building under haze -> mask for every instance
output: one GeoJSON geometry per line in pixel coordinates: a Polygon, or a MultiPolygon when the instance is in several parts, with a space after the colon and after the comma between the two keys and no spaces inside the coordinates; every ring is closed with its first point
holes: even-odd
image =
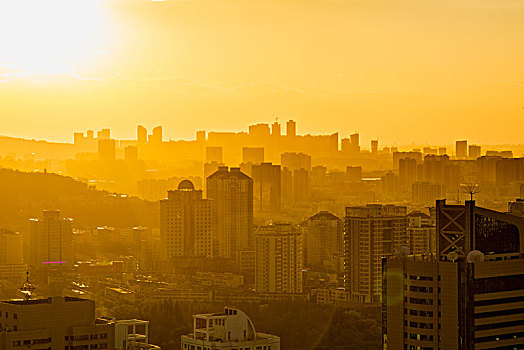
{"type": "Polygon", "coordinates": [[[216,235],[218,243],[218,255],[224,257],[235,257],[238,251],[248,249],[254,247],[253,227],[253,180],[248,176],[241,172],[239,168],[232,168],[228,171],[228,167],[220,166],[217,171],[206,179],[206,184],[207,198],[213,200],[216,213],[216,235]]]}
{"type": "Polygon", "coordinates": [[[181,350],[187,350],[224,349],[276,350],[280,350],[280,338],[273,335],[257,332],[250,318],[242,310],[225,307],[224,312],[218,313],[203,314],[193,315],[193,329],[192,333],[181,337],[181,350]]]}
{"type": "Polygon", "coordinates": [[[281,208],[281,166],[270,163],[262,163],[258,165],[253,165],[251,176],[254,182],[253,194],[254,198],[254,209],[257,211],[279,211],[281,208]]]}
{"type": "Polygon", "coordinates": [[[384,259],[383,314],[383,329],[384,349],[524,349],[524,310],[522,306],[524,295],[524,218],[477,207],[474,201],[466,201],[465,205],[449,205],[443,200],[438,200],[436,210],[437,231],[436,236],[436,255],[410,255],[406,250],[398,252],[395,257],[384,259]]]}
{"type": "Polygon", "coordinates": [[[331,213],[326,211],[321,211],[303,222],[304,262],[309,265],[315,265],[320,266],[332,260],[334,256],[343,254],[344,248],[344,229],[343,220],[331,213]]]}
{"type": "Polygon", "coordinates": [[[260,293],[270,293],[293,294],[302,293],[302,238],[300,232],[292,225],[288,223],[277,223],[267,226],[259,226],[255,234],[256,246],[256,255],[255,290],[260,293]]]}
{"type": "Polygon", "coordinates": [[[407,211],[406,207],[390,205],[369,204],[364,207],[347,207],[345,221],[345,286],[346,291],[350,293],[350,301],[362,303],[379,303],[381,298],[382,276],[382,258],[386,256],[392,256],[397,249],[405,243],[408,225],[407,211]]]}
{"type": "Polygon", "coordinates": [[[177,190],[172,191],[168,191],[168,198],[160,201],[160,238],[162,250],[162,258],[170,260],[176,257],[185,256],[198,256],[211,257],[216,255],[216,245],[214,211],[213,201],[208,199],[202,199],[202,190],[195,190],[193,183],[188,180],[182,180],[178,186],[177,190]]]}
{"type": "Polygon", "coordinates": [[[51,265],[65,265],[72,266],[74,262],[73,251],[73,244],[72,219],[65,218],[61,218],[59,210],[52,211],[43,211],[43,218],[34,218],[30,219],[30,247],[31,255],[30,259],[32,267],[37,269],[51,265]]]}

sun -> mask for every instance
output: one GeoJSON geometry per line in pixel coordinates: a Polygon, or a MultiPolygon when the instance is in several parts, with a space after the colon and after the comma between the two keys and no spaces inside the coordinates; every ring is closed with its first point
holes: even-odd
{"type": "Polygon", "coordinates": [[[14,71],[32,74],[42,74],[75,72],[79,67],[87,65],[101,52],[106,50],[108,35],[108,26],[101,0],[0,0],[0,70],[14,71]]]}

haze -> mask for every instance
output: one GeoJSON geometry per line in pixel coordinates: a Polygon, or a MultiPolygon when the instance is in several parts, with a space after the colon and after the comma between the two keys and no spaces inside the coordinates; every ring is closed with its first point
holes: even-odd
{"type": "Polygon", "coordinates": [[[28,6],[3,1],[0,7],[0,114],[3,135],[71,142],[72,130],[111,127],[117,138],[134,138],[137,123],[151,127],[162,123],[167,139],[193,138],[195,130],[243,130],[251,123],[293,118],[302,126],[298,133],[326,133],[339,131],[342,137],[359,130],[364,140],[379,137],[382,144],[430,143],[450,143],[459,138],[470,138],[479,143],[520,143],[524,121],[524,4],[520,1],[353,1],[331,0],[304,1],[292,0],[276,1],[202,0],[180,1],[51,1],[27,1],[28,6]]]}

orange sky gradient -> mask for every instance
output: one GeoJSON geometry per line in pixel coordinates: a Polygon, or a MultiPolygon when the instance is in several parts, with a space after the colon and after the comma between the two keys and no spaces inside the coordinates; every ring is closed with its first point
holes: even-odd
{"type": "Polygon", "coordinates": [[[246,130],[249,124],[292,119],[297,120],[299,133],[328,133],[339,131],[341,138],[359,130],[363,141],[379,137],[381,144],[449,144],[458,138],[484,144],[523,143],[524,117],[524,2],[517,0],[414,1],[410,0],[196,0],[179,1],[110,0],[28,0],[29,6],[22,6],[17,2],[1,2],[0,11],[0,135],[72,142],[72,132],[110,127],[117,138],[134,138],[137,123],[149,126],[163,125],[166,139],[193,138],[196,130],[246,130]]]}

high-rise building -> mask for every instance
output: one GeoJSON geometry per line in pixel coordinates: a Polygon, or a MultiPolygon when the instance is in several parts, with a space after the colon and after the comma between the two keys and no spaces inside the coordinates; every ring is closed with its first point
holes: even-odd
{"type": "Polygon", "coordinates": [[[193,332],[187,335],[181,336],[181,349],[185,350],[224,349],[237,349],[280,350],[280,338],[276,336],[268,334],[256,332],[254,325],[248,316],[242,310],[226,307],[223,312],[219,313],[201,314],[193,316],[193,332]]]}
{"type": "Polygon", "coordinates": [[[462,140],[460,141],[456,141],[456,158],[459,159],[466,159],[468,156],[468,147],[467,142],[466,140],[462,140]]]}
{"type": "Polygon", "coordinates": [[[398,187],[398,176],[393,173],[394,172],[389,171],[389,172],[382,176],[381,179],[381,193],[388,197],[394,197],[397,195],[398,187]]]}
{"type": "Polygon", "coordinates": [[[289,137],[294,137],[297,135],[296,132],[296,122],[292,120],[289,120],[286,124],[286,135],[289,137]]]}
{"type": "Polygon", "coordinates": [[[157,145],[162,143],[163,139],[163,135],[162,126],[158,126],[152,129],[152,133],[149,137],[148,141],[153,144],[157,145]]]}
{"type": "Polygon", "coordinates": [[[347,166],[346,169],[346,174],[348,181],[362,181],[362,167],[360,166],[347,166]]]}
{"type": "Polygon", "coordinates": [[[271,163],[260,163],[262,164],[252,166],[252,171],[251,176],[254,182],[253,192],[254,202],[254,209],[257,211],[279,211],[281,208],[281,169],[280,165],[274,165],[271,163]]]}
{"type": "Polygon", "coordinates": [[[206,162],[210,163],[213,162],[222,163],[223,156],[222,151],[222,147],[206,147],[206,162]]]}
{"type": "Polygon", "coordinates": [[[27,270],[27,266],[24,262],[24,258],[23,239],[21,234],[5,229],[0,229],[0,278],[3,280],[19,281],[25,274],[27,270]]]}
{"type": "Polygon", "coordinates": [[[311,171],[311,156],[303,153],[295,153],[288,152],[281,154],[281,163],[282,167],[286,167],[291,171],[298,169],[303,169],[311,171]]]}
{"type": "Polygon", "coordinates": [[[411,254],[433,254],[436,252],[435,231],[435,226],[431,224],[431,220],[430,216],[419,211],[409,213],[408,216],[409,223],[408,230],[407,245],[411,254]]]}
{"type": "Polygon", "coordinates": [[[101,129],[101,130],[97,132],[97,139],[110,139],[110,129],[106,128],[105,129],[101,129]]]}
{"type": "Polygon", "coordinates": [[[469,145],[469,158],[474,159],[476,159],[480,157],[481,155],[481,146],[477,145],[469,145]]]}
{"type": "Polygon", "coordinates": [[[347,207],[345,221],[345,278],[345,288],[350,294],[350,299],[355,302],[366,303],[379,303],[381,298],[382,276],[382,256],[392,256],[396,250],[405,243],[408,225],[407,212],[406,207],[390,205],[369,204],[364,207],[347,207]]]}
{"type": "Polygon", "coordinates": [[[193,183],[188,180],[182,180],[175,191],[168,191],[168,198],[160,201],[160,238],[162,250],[162,258],[168,260],[172,259],[179,256],[200,256],[211,257],[216,255],[217,242],[214,234],[215,230],[214,211],[213,201],[208,199],[202,199],[202,190],[195,190],[193,183]]]}
{"type": "Polygon", "coordinates": [[[371,140],[371,153],[373,154],[377,154],[378,152],[378,140],[371,140]]]}
{"type": "Polygon", "coordinates": [[[219,256],[228,257],[236,257],[237,251],[249,249],[254,247],[253,226],[253,180],[248,176],[241,172],[239,168],[232,168],[228,171],[228,167],[220,166],[217,171],[206,179],[206,184],[207,198],[213,200],[216,213],[216,234],[218,242],[218,252],[219,256]]]}
{"type": "Polygon", "coordinates": [[[303,242],[304,260],[306,264],[319,266],[332,260],[334,256],[343,254],[344,250],[344,227],[343,220],[333,214],[326,211],[322,211],[309,218],[303,223],[303,242]]]}
{"type": "Polygon", "coordinates": [[[245,163],[260,164],[264,162],[264,148],[262,147],[243,147],[242,150],[242,162],[245,163]]]}
{"type": "Polygon", "coordinates": [[[255,233],[256,249],[255,291],[263,293],[272,293],[291,294],[302,293],[302,238],[300,232],[295,227],[288,223],[276,223],[268,226],[260,226],[255,233]]]}
{"type": "Polygon", "coordinates": [[[55,265],[55,264],[72,266],[74,262],[73,259],[73,252],[72,241],[73,237],[72,228],[72,220],[67,218],[60,218],[60,211],[43,211],[43,219],[35,218],[30,219],[30,229],[31,265],[37,269],[47,265],[55,265]]]}
{"type": "Polygon", "coordinates": [[[477,207],[474,201],[466,201],[465,205],[449,205],[443,200],[438,200],[436,207],[437,230],[436,234],[437,250],[435,255],[409,255],[401,250],[394,257],[383,260],[384,285],[383,290],[383,329],[384,349],[524,349],[524,335],[523,331],[524,313],[520,306],[524,293],[524,247],[524,218],[477,207]]]}
{"type": "Polygon", "coordinates": [[[273,136],[277,137],[281,136],[281,127],[280,123],[277,122],[279,121],[275,121],[272,125],[271,133],[272,135],[273,136]]]}
{"type": "Polygon", "coordinates": [[[445,192],[444,185],[440,184],[434,184],[427,182],[417,182],[412,183],[412,203],[420,205],[432,205],[437,199],[441,199],[445,197],[445,192]]]}
{"type": "Polygon", "coordinates": [[[148,343],[148,321],[134,320],[119,320],[105,317],[95,318],[95,302],[91,300],[69,297],[52,297],[45,299],[23,300],[12,300],[0,302],[2,329],[0,333],[0,349],[30,348],[35,349],[102,349],[115,350],[138,349],[161,349],[156,346],[148,343]],[[144,328],[143,335],[137,332],[138,327],[144,328]]]}
{"type": "Polygon", "coordinates": [[[403,158],[399,160],[399,188],[402,190],[410,189],[412,185],[417,179],[417,160],[410,158],[403,158]]]}
{"type": "Polygon", "coordinates": [[[116,156],[115,141],[114,139],[107,139],[103,138],[98,140],[98,159],[104,161],[114,161],[116,156]]]}
{"type": "Polygon", "coordinates": [[[350,135],[350,153],[354,155],[356,155],[360,153],[360,147],[359,134],[357,133],[350,135]]]}
{"type": "Polygon", "coordinates": [[[124,150],[124,158],[126,162],[136,162],[138,159],[138,148],[135,146],[126,146],[124,150]]]}
{"type": "Polygon", "coordinates": [[[144,126],[141,125],[138,125],[137,128],[137,142],[139,145],[143,145],[147,143],[147,137],[148,139],[147,130],[144,126]]]}

